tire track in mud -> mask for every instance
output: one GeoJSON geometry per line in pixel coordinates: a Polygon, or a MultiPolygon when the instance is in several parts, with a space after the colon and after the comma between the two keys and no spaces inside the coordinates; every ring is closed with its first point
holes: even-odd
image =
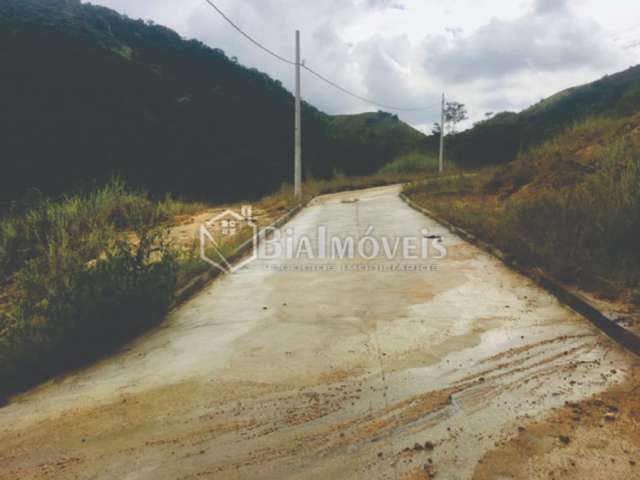
{"type": "MultiPolygon", "coordinates": [[[[546,378],[563,369],[572,369],[571,364],[555,366],[553,362],[568,357],[563,351],[555,353],[526,367],[515,367],[509,363],[496,364],[494,377],[482,380],[480,375],[460,381],[450,388],[433,391],[393,403],[386,402],[384,407],[376,410],[368,409],[367,413],[351,420],[320,426],[312,431],[294,437],[288,446],[258,450],[252,455],[225,467],[219,466],[217,473],[235,469],[239,465],[259,465],[268,460],[271,464],[276,460],[294,459],[302,455],[306,458],[327,457],[342,454],[345,450],[354,451],[371,449],[370,445],[385,441],[391,448],[391,458],[401,457],[414,447],[410,443],[400,447],[396,445],[396,436],[426,432],[435,425],[445,422],[454,414],[464,411],[471,413],[481,409],[483,404],[498,396],[497,392],[507,391],[521,386],[520,379],[515,377],[511,382],[489,385],[519,373],[529,372],[529,381],[537,380],[539,384],[544,384],[546,378]]],[[[407,472],[397,470],[399,463],[395,460],[392,464],[392,473],[396,479],[407,472]]],[[[436,447],[452,439],[433,438],[429,441],[436,447]]],[[[583,346],[570,350],[569,357],[577,355],[589,346],[583,346]]],[[[510,352],[511,357],[516,357],[528,349],[513,349],[518,351],[510,352]]],[[[286,419],[277,419],[278,428],[285,428],[286,419]]],[[[515,364],[521,364],[527,360],[517,358],[515,364]]],[[[289,404],[291,397],[284,401],[289,404]]]]}
{"type": "MultiPolygon", "coordinates": [[[[394,387],[394,375],[388,376],[384,370],[384,358],[376,340],[372,338],[370,347],[379,361],[380,371],[364,377],[351,377],[337,383],[257,397],[253,399],[212,404],[209,412],[195,416],[189,424],[183,426],[186,432],[152,439],[118,452],[121,456],[149,455],[149,449],[179,448],[183,452],[179,458],[185,461],[199,460],[198,449],[209,447],[213,444],[233,446],[239,442],[251,443],[261,439],[276,446],[261,447],[259,442],[246,453],[224,461],[213,462],[208,468],[183,477],[187,479],[250,471],[268,464],[280,468],[287,465],[294,466],[302,457],[311,464],[318,459],[342,456],[346,450],[359,455],[366,461],[359,467],[362,474],[369,469],[381,467],[376,462],[391,460],[387,472],[397,478],[405,475],[404,463],[416,455],[410,442],[402,440],[444,424],[461,411],[471,415],[482,410],[484,403],[493,401],[503,392],[522,388],[523,383],[536,382],[528,391],[535,392],[545,384],[545,379],[561,371],[573,369],[581,354],[598,347],[598,343],[578,345],[568,351],[559,337],[508,351],[479,361],[477,365],[489,367],[454,382],[451,387],[432,391],[393,402],[384,395],[388,390],[375,390],[375,386],[394,387]],[[366,413],[358,413],[360,408],[352,402],[367,403],[366,413]],[[387,449],[380,461],[376,458],[381,444],[387,449]],[[349,420],[340,420],[340,413],[346,410],[349,420]],[[550,345],[558,345],[553,351],[543,350],[550,345]],[[230,443],[229,434],[234,434],[236,442],[230,443]],[[489,364],[494,361],[499,361],[493,368],[489,364]],[[376,408],[381,399],[384,406],[376,408]],[[368,391],[374,392],[366,396],[362,393],[368,391]],[[507,357],[511,361],[499,362],[507,357]]],[[[457,432],[447,437],[428,436],[435,447],[458,441],[457,432]]],[[[39,477],[35,471],[22,471],[28,475],[39,477]]],[[[54,465],[67,460],[60,458],[54,465]]],[[[384,467],[376,473],[383,475],[384,467]]],[[[575,339],[589,337],[582,334],[575,339]]],[[[175,424],[184,423],[176,419],[175,424]]]]}

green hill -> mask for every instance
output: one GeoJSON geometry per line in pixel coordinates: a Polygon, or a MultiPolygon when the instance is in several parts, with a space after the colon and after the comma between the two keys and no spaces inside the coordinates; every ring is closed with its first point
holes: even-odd
{"type": "Polygon", "coordinates": [[[361,173],[366,173],[369,166],[367,159],[372,158],[379,158],[392,159],[400,154],[412,152],[425,142],[426,136],[399,120],[397,116],[383,112],[352,115],[342,115],[334,116],[329,119],[329,136],[331,141],[339,143],[344,151],[348,151],[354,162],[353,168],[357,168],[361,173]]]}
{"type": "MultiPolygon", "coordinates": [[[[257,70],[245,67],[219,49],[213,49],[196,40],[187,40],[165,27],[128,18],[109,9],[72,0],[3,0],[0,4],[0,65],[0,138],[1,152],[0,200],[15,199],[31,188],[54,194],[103,182],[115,174],[134,186],[143,186],[157,193],[169,192],[213,200],[225,200],[263,195],[292,177],[294,104],[292,95],[277,81],[257,70]]],[[[338,169],[346,174],[369,174],[415,145],[422,136],[403,123],[382,114],[383,121],[349,127],[349,117],[334,119],[306,103],[303,109],[304,171],[318,178],[328,178],[338,169]],[[376,148],[363,141],[374,137],[376,148]],[[401,137],[412,140],[397,142],[398,131],[401,137]]]]}
{"type": "Polygon", "coordinates": [[[489,120],[478,123],[471,129],[451,137],[449,141],[448,156],[464,166],[479,166],[505,163],[515,159],[519,152],[523,152],[552,138],[588,117],[595,116],[613,118],[621,118],[640,110],[640,65],[614,75],[607,76],[595,82],[560,92],[519,113],[503,112],[489,120]]]}

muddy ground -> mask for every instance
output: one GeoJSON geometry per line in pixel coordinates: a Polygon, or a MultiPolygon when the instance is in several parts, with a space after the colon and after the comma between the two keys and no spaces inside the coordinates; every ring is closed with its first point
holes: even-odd
{"type": "Polygon", "coordinates": [[[635,362],[628,380],[621,385],[581,402],[569,402],[542,419],[523,423],[513,439],[500,443],[496,448],[485,455],[476,469],[474,480],[505,479],[585,479],[602,480],[640,478],[640,389],[640,362],[635,362]]]}

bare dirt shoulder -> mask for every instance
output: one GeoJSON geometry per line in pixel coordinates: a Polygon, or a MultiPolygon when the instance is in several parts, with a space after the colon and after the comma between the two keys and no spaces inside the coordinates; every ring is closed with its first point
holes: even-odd
{"type": "Polygon", "coordinates": [[[483,457],[474,473],[474,480],[505,479],[519,480],[552,479],[577,479],[604,480],[640,478],[640,359],[633,366],[628,381],[604,393],[576,403],[569,402],[542,420],[521,425],[516,437],[499,445],[483,457]]]}

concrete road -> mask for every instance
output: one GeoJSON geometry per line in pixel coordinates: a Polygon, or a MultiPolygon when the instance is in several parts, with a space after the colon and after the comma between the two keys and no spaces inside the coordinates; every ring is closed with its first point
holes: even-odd
{"type": "Polygon", "coordinates": [[[372,258],[314,259],[281,257],[249,263],[243,270],[218,280],[155,329],[117,355],[87,369],[56,380],[0,409],[0,479],[62,478],[67,479],[355,479],[470,478],[481,456],[531,421],[569,400],[575,401],[608,388],[626,377],[631,360],[581,318],[529,281],[405,205],[397,196],[397,186],[319,198],[288,225],[290,239],[308,238],[313,248],[319,248],[318,226],[325,226],[329,234],[358,241],[369,234],[381,238],[424,238],[423,228],[443,236],[446,258],[403,259],[399,248],[389,260],[382,251],[372,258]]]}

